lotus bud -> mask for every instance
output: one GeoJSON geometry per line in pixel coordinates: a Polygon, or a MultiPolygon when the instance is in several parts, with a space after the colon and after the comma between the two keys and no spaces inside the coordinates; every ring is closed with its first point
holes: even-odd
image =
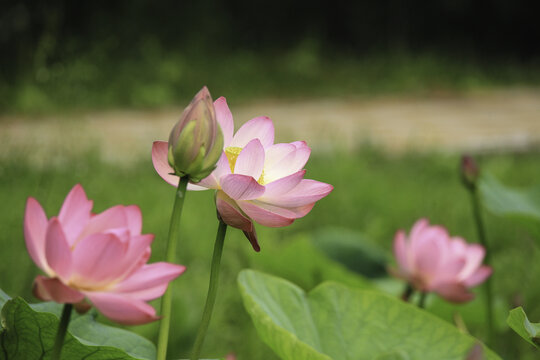
{"type": "Polygon", "coordinates": [[[180,119],[173,128],[170,134],[168,145],[168,161],[174,170],[176,175],[181,177],[188,176],[192,182],[196,183],[206,177],[214,170],[223,150],[223,137],[221,129],[217,121],[212,99],[207,87],[203,87],[196,95],[183,112],[180,119]]]}
{"type": "Polygon", "coordinates": [[[479,174],[479,170],[476,162],[473,157],[468,155],[464,155],[461,160],[461,174],[462,180],[465,186],[470,189],[475,188],[476,184],[479,174]]]}

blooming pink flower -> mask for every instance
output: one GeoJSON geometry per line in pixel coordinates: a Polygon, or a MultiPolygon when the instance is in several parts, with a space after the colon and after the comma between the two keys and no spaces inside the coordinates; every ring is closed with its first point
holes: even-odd
{"type": "MultiPolygon", "coordinates": [[[[190,183],[188,189],[194,190],[217,189],[216,204],[220,217],[226,224],[243,230],[257,252],[260,248],[258,244],[253,221],[265,226],[274,227],[281,227],[289,225],[296,219],[304,216],[309,213],[317,201],[329,194],[334,189],[331,185],[313,180],[304,179],[305,172],[304,167],[310,155],[311,150],[304,141],[274,144],[274,125],[269,117],[257,117],[247,122],[233,136],[234,122],[225,98],[221,97],[214,102],[216,115],[224,136],[224,150],[215,170],[207,177],[195,185],[190,183]]],[[[177,186],[179,179],[174,173],[167,160],[167,142],[157,141],[153,143],[152,156],[155,169],[162,178],[173,186],[177,186]]]]}
{"type": "Polygon", "coordinates": [[[156,320],[155,309],[145,302],[162,296],[170,282],[184,272],[186,267],[163,262],[146,265],[150,255],[150,245],[154,237],[150,234],[141,234],[142,226],[142,214],[137,206],[115,206],[97,214],[90,213],[94,202],[88,199],[81,185],[76,185],[67,196],[57,217],[48,218],[38,201],[31,197],[27,200],[24,223],[24,230],[26,245],[31,258],[48,276],[37,275],[34,285],[34,294],[42,300],[63,303],[79,303],[86,297],[107,317],[122,324],[140,324],[156,320]]]}
{"type": "Polygon", "coordinates": [[[392,271],[394,275],[408,281],[417,291],[428,292],[435,292],[450,302],[466,302],[473,299],[475,295],[468,290],[484,281],[492,274],[492,269],[488,266],[481,265],[486,251],[480,244],[467,244],[465,240],[459,237],[450,237],[446,229],[440,226],[430,226],[427,219],[420,219],[414,225],[408,237],[402,229],[395,234],[394,247],[394,253],[399,269],[392,271]]]}

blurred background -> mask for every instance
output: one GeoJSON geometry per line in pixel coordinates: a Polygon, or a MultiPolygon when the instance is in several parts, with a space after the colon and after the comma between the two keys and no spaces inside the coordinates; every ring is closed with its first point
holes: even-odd
{"type": "MultiPolygon", "coordinates": [[[[540,184],[540,26],[530,1],[455,1],[389,0],[373,2],[275,1],[97,1],[75,2],[54,0],[49,2],[3,1],[0,8],[0,201],[4,205],[0,211],[0,287],[9,294],[33,301],[30,284],[38,271],[26,253],[21,227],[26,197],[36,196],[50,216],[57,214],[64,197],[76,182],[82,183],[98,212],[119,203],[141,205],[145,232],[156,233],[152,261],[162,259],[174,191],[153,172],[150,155],[152,140],[164,140],[185,106],[202,86],[207,84],[214,98],[226,96],[237,126],[256,116],[267,115],[275,121],[277,142],[306,140],[313,150],[306,176],[335,185],[334,193],[316,205],[312,213],[285,229],[258,228],[262,251],[256,255],[238,230],[230,229],[226,242],[220,294],[203,355],[211,359],[233,352],[241,359],[275,359],[272,351],[258,339],[237,291],[236,276],[242,268],[255,268],[290,279],[308,291],[323,280],[336,280],[360,287],[369,278],[390,293],[399,294],[403,285],[384,277],[386,264],[391,264],[391,246],[396,229],[408,229],[420,217],[426,217],[473,242],[477,241],[468,195],[460,183],[458,167],[461,153],[475,154],[483,174],[489,174],[510,187],[530,188],[540,184]],[[347,259],[333,254],[334,242],[357,248],[357,259],[347,259]]],[[[494,250],[495,288],[498,295],[499,340],[492,346],[506,358],[534,359],[534,352],[504,325],[508,309],[522,304],[533,321],[540,321],[540,258],[538,226],[500,217],[486,208],[487,233],[494,250]]],[[[187,357],[201,315],[216,224],[212,193],[189,193],[178,257],[189,269],[173,286],[177,298],[170,355],[187,357]]],[[[428,309],[451,322],[459,312],[473,335],[484,337],[481,300],[466,306],[447,306],[433,296],[428,309]]],[[[131,328],[155,341],[156,324],[131,328]]]]}

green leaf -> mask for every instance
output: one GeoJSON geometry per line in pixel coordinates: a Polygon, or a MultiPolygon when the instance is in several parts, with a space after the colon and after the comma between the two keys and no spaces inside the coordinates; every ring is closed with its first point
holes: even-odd
{"type": "Polygon", "coordinates": [[[294,282],[303,288],[308,290],[313,288],[323,281],[339,281],[349,286],[363,288],[375,288],[372,284],[362,276],[349,270],[343,265],[328,258],[323,252],[313,245],[310,237],[306,234],[299,234],[289,238],[286,245],[271,249],[267,249],[263,252],[250,254],[253,257],[252,266],[265,271],[287,279],[294,282]]]}
{"type": "Polygon", "coordinates": [[[507,323],[515,332],[532,345],[536,347],[536,348],[540,348],[540,323],[532,323],[528,320],[527,316],[522,307],[518,307],[510,311],[507,321],[507,323]]]}
{"type": "Polygon", "coordinates": [[[480,180],[479,185],[480,193],[482,197],[483,203],[486,209],[495,215],[515,219],[523,220],[533,227],[533,230],[540,231],[540,187],[519,190],[508,187],[502,184],[494,177],[490,175],[484,175],[480,180]]]}
{"type": "Polygon", "coordinates": [[[349,229],[330,227],[317,232],[313,239],[313,244],[330,258],[344,265],[349,269],[368,277],[378,277],[387,275],[386,267],[387,263],[386,253],[374,244],[368,241],[364,235],[349,229]]]}
{"type": "MultiPolygon", "coordinates": [[[[1,316],[2,330],[0,334],[0,359],[41,359],[50,356],[54,342],[59,321],[57,316],[46,312],[38,312],[33,310],[21,297],[7,301],[2,309],[1,316]]],[[[61,358],[70,359],[103,360],[107,359],[132,360],[137,359],[129,355],[123,350],[108,346],[91,346],[84,344],[68,332],[66,336],[61,358]]]]}
{"type": "MultiPolygon", "coordinates": [[[[442,320],[409,304],[379,292],[353,289],[337,283],[324,283],[307,294],[297,286],[285,280],[251,270],[245,270],[240,273],[238,280],[245,307],[251,316],[260,337],[284,360],[333,360],[387,359],[417,359],[462,360],[477,340],[460,332],[454,327],[442,320]]],[[[500,359],[497,355],[486,348],[486,359],[500,359]]]]}

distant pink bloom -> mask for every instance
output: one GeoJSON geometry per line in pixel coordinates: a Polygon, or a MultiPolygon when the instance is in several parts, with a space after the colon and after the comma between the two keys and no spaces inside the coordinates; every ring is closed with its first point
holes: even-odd
{"type": "Polygon", "coordinates": [[[117,322],[130,325],[146,323],[157,319],[155,309],[145,302],[162,296],[170,282],[184,272],[186,267],[163,262],[146,265],[150,255],[150,245],[154,237],[150,234],[141,234],[142,226],[142,214],[137,206],[115,206],[97,214],[92,214],[93,201],[88,199],[81,185],[76,185],[67,196],[58,216],[48,219],[41,205],[32,196],[27,200],[24,223],[24,230],[26,245],[31,258],[49,277],[40,275],[35,278],[34,291],[35,295],[42,300],[63,303],[79,303],[86,297],[107,317],[117,322]]]}
{"type": "MultiPolygon", "coordinates": [[[[191,184],[187,188],[193,190],[217,189],[216,202],[219,215],[226,224],[243,230],[255,250],[260,249],[255,232],[253,221],[265,226],[274,227],[281,227],[289,225],[296,219],[304,216],[309,213],[317,201],[329,194],[334,189],[331,185],[313,180],[304,179],[305,172],[304,167],[312,151],[304,141],[274,144],[274,127],[271,119],[267,117],[257,117],[247,122],[233,136],[234,128],[233,118],[225,98],[221,97],[214,102],[216,115],[224,136],[224,150],[215,170],[207,177],[195,185],[191,184]]],[[[179,179],[174,173],[167,160],[167,142],[157,141],[153,143],[152,156],[155,169],[162,178],[173,186],[177,186],[179,179]]]]}
{"type": "Polygon", "coordinates": [[[480,244],[468,244],[464,239],[457,237],[450,237],[446,229],[440,226],[430,226],[427,219],[420,219],[414,225],[408,237],[402,229],[396,233],[394,243],[394,253],[399,268],[393,274],[409,282],[416,290],[424,292],[434,292],[449,301],[460,303],[472,300],[475,295],[468,290],[484,281],[492,274],[492,269],[488,266],[481,265],[485,255],[485,250],[480,244]]]}

